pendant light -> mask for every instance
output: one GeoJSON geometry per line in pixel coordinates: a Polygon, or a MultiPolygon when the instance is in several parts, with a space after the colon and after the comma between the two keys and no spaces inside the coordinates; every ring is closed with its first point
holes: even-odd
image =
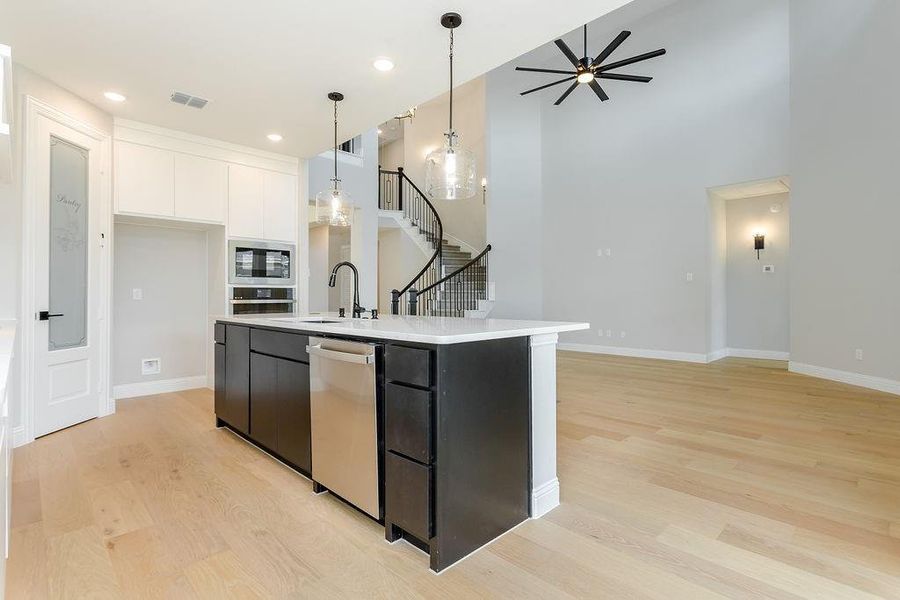
{"type": "Polygon", "coordinates": [[[337,113],[337,104],[345,98],[340,92],[330,92],[327,97],[334,103],[334,175],[331,188],[319,192],[316,197],[316,219],[319,223],[345,227],[352,225],[353,215],[353,206],[350,194],[341,189],[341,181],[338,177],[338,143],[337,130],[338,126],[337,113]]]}
{"type": "Polygon", "coordinates": [[[460,14],[451,12],[443,15],[440,21],[442,26],[450,30],[450,66],[449,129],[444,135],[446,139],[442,148],[433,151],[427,155],[425,175],[426,193],[435,198],[445,200],[455,200],[475,196],[476,163],[474,153],[466,149],[460,144],[458,136],[453,127],[453,32],[462,22],[460,14]]]}

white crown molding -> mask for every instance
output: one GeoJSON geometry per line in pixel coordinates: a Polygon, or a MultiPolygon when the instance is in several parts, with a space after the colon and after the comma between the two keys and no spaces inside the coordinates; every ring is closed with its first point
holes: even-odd
{"type": "Polygon", "coordinates": [[[122,141],[175,151],[202,157],[266,169],[293,175],[298,175],[300,159],[289,155],[274,153],[236,144],[121,118],[115,118],[113,136],[115,141],[122,141]]]}
{"type": "Polygon", "coordinates": [[[791,361],[789,365],[789,371],[795,373],[847,384],[892,394],[900,395],[900,381],[857,373],[791,361]]]}

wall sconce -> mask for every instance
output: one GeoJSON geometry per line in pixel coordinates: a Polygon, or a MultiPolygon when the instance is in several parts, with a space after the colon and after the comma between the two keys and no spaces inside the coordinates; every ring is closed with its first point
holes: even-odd
{"type": "Polygon", "coordinates": [[[486,178],[483,177],[481,181],[482,192],[483,198],[483,205],[486,205],[486,188],[487,182],[486,178]]]}
{"type": "Polygon", "coordinates": [[[754,248],[757,252],[757,257],[760,261],[760,251],[765,250],[765,234],[761,232],[754,233],[754,248]]]}

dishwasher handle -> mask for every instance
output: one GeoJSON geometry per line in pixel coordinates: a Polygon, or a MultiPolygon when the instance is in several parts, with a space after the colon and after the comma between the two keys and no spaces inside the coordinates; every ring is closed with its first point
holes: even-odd
{"type": "Polygon", "coordinates": [[[355,354],[326,349],[319,345],[307,345],[306,349],[309,354],[327,359],[358,364],[372,364],[375,360],[374,354],[355,354]]]}

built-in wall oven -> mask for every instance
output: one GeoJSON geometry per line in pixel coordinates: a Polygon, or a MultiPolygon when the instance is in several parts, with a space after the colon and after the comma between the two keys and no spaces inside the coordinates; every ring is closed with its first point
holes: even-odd
{"type": "Polygon", "coordinates": [[[294,294],[294,288],[286,287],[236,287],[231,287],[231,313],[237,315],[288,313],[294,313],[296,301],[294,294]]]}
{"type": "Polygon", "coordinates": [[[253,286],[292,286],[295,282],[295,246],[290,244],[269,242],[237,240],[229,240],[228,246],[229,268],[229,281],[230,285],[253,286]]]}

